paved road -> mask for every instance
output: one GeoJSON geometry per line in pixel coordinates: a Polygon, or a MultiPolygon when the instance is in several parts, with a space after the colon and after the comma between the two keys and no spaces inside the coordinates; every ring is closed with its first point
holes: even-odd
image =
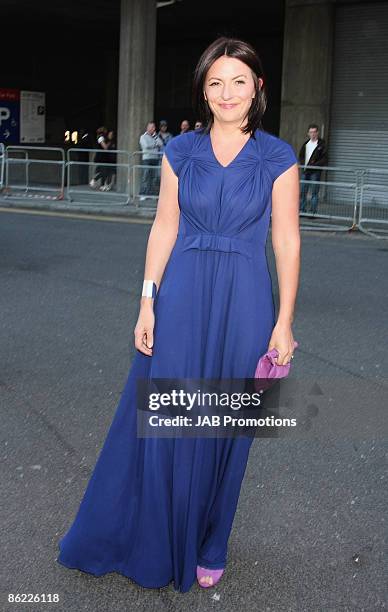
{"type": "MultiPolygon", "coordinates": [[[[294,361],[294,379],[315,382],[315,397],[306,400],[305,414],[306,436],[299,439],[256,439],[253,444],[229,546],[229,563],[221,583],[214,589],[202,590],[195,584],[189,594],[176,594],[171,586],[158,590],[144,589],[115,573],[98,578],[56,564],[57,542],[74,515],[114,413],[134,353],[133,332],[143,276],[144,256],[150,224],[2,212],[0,216],[0,359],[1,429],[2,549],[0,610],[113,611],[251,610],[261,612],[373,611],[385,609],[383,544],[386,533],[386,437],[381,419],[387,384],[386,317],[388,244],[356,234],[303,233],[301,283],[293,332],[300,345],[294,361]],[[340,416],[342,398],[334,397],[334,410],[325,413],[331,382],[333,386],[343,384],[343,404],[349,412],[345,394],[353,388],[360,397],[366,389],[371,401],[356,402],[352,417],[352,437],[347,436],[343,422],[336,429],[335,415],[340,416]],[[59,593],[59,604],[7,604],[7,593],[59,593]]],[[[269,256],[276,294],[274,262],[270,249],[269,256]]]]}

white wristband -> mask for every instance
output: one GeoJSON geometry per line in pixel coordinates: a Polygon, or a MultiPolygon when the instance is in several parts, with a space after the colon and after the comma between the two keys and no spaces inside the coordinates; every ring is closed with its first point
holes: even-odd
{"type": "Polygon", "coordinates": [[[151,280],[144,280],[143,283],[142,296],[146,297],[155,298],[157,291],[157,287],[155,282],[151,280]]]}

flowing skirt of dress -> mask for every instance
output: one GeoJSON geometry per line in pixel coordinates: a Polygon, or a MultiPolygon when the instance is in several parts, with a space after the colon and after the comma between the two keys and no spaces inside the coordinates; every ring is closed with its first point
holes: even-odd
{"type": "Polygon", "coordinates": [[[196,564],[211,568],[226,567],[228,543],[253,436],[207,438],[201,437],[137,438],[136,401],[136,379],[153,377],[230,378],[253,377],[257,360],[267,348],[274,323],[274,304],[264,245],[257,246],[254,257],[246,258],[242,253],[224,250],[222,245],[198,245],[179,234],[154,303],[155,320],[153,356],[136,351],[120,401],[73,524],[60,542],[59,563],[99,576],[108,572],[119,572],[143,586],[151,588],[164,587],[173,580],[175,591],[188,592],[196,578],[196,564]]]}

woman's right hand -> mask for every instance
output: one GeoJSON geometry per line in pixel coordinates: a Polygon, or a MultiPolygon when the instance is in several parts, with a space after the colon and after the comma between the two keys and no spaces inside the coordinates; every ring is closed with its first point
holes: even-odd
{"type": "Polygon", "coordinates": [[[153,299],[145,297],[141,304],[139,316],[134,330],[135,342],[135,347],[143,353],[152,357],[153,336],[155,317],[153,307],[153,299]]]}

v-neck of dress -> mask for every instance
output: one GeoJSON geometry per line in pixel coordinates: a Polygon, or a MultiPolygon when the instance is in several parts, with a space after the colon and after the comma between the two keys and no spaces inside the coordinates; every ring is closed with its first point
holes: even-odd
{"type": "Polygon", "coordinates": [[[240,156],[241,156],[245,149],[248,145],[252,138],[252,136],[250,136],[243,146],[238,152],[234,158],[225,166],[224,165],[220,163],[215,154],[212,143],[210,132],[207,134],[211,153],[213,157],[216,162],[221,168],[226,169],[230,167],[233,163],[237,161],[240,156]]]}

